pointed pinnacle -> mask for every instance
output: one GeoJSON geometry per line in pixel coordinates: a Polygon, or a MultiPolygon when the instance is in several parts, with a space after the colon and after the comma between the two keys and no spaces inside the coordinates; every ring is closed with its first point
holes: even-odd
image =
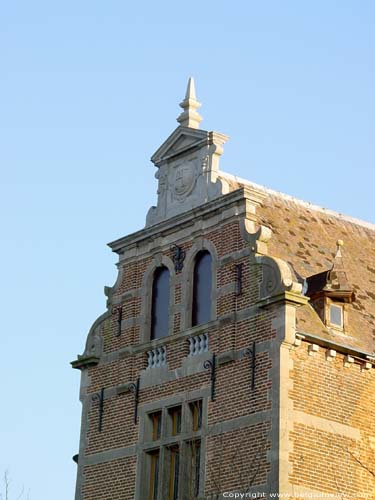
{"type": "Polygon", "coordinates": [[[198,130],[202,118],[196,110],[202,105],[196,99],[194,79],[191,76],[188,81],[188,83],[185,98],[180,104],[180,107],[184,110],[177,119],[181,126],[193,128],[198,130]]]}
{"type": "Polygon", "coordinates": [[[185,96],[185,100],[187,99],[191,99],[196,100],[195,86],[194,79],[193,77],[189,77],[188,83],[185,96]]]}
{"type": "Polygon", "coordinates": [[[337,248],[335,256],[333,262],[332,267],[328,274],[327,279],[327,283],[330,283],[331,288],[334,288],[338,290],[346,290],[350,289],[350,287],[346,273],[343,258],[342,252],[341,250],[344,244],[343,240],[338,240],[336,243],[337,248]]]}

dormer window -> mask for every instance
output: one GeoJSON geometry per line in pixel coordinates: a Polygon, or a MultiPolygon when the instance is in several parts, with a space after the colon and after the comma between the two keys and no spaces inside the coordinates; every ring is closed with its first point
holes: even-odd
{"type": "Polygon", "coordinates": [[[331,304],[329,310],[329,322],[332,327],[334,327],[342,329],[344,325],[344,315],[343,306],[339,305],[331,304]]]}
{"type": "Polygon", "coordinates": [[[313,307],[319,315],[323,323],[328,327],[344,331],[347,327],[346,322],[348,305],[355,300],[355,296],[353,288],[350,283],[347,276],[343,260],[341,248],[344,244],[340,239],[337,243],[337,252],[331,269],[309,277],[307,279],[308,288],[306,293],[310,298],[313,307]]]}

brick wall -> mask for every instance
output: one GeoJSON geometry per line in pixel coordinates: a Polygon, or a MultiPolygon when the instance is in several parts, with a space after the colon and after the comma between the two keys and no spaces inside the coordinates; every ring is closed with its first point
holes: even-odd
{"type": "Polygon", "coordinates": [[[308,355],[308,343],[304,342],[292,353],[293,367],[290,373],[293,386],[290,392],[294,410],[298,416],[295,420],[291,434],[292,451],[290,457],[292,467],[290,477],[291,484],[333,494],[340,494],[355,499],[367,494],[370,499],[375,492],[375,378],[373,370],[364,369],[364,361],[357,360],[353,363],[345,364],[345,355],[337,353],[335,358],[327,358],[327,349],[321,347],[318,352],[308,355]]]}
{"type": "Polygon", "coordinates": [[[121,459],[86,467],[83,472],[84,478],[84,484],[82,490],[82,495],[84,499],[101,500],[121,500],[133,498],[134,487],[136,468],[136,461],[134,457],[127,457],[121,459]]]}
{"type": "MultiPolygon", "coordinates": [[[[103,343],[103,353],[97,365],[86,368],[82,393],[84,407],[77,500],[143,499],[136,492],[141,486],[142,435],[145,415],[149,408],[159,408],[166,401],[187,401],[198,394],[204,399],[205,427],[202,437],[204,498],[214,495],[219,491],[246,491],[249,486],[276,493],[281,482],[296,500],[295,487],[311,492],[324,492],[358,498],[359,493],[373,495],[375,486],[371,471],[375,471],[375,370],[364,369],[364,360],[345,366],[345,355],[338,350],[336,358],[326,359],[327,349],[322,347],[310,356],[308,342],[303,341],[299,347],[288,344],[295,335],[295,321],[287,322],[286,300],[265,305],[259,303],[263,269],[252,253],[252,247],[241,238],[239,218],[235,215],[228,221],[220,221],[212,228],[198,229],[180,239],[171,234],[160,235],[155,251],[149,241],[140,244],[138,250],[119,263],[119,279],[114,290],[109,317],[100,327],[103,343]],[[215,253],[216,309],[213,321],[204,326],[184,329],[187,313],[187,260],[182,273],[173,271],[172,322],[169,336],[151,343],[147,337],[147,292],[144,283],[155,262],[172,262],[171,243],[176,242],[189,255],[194,245],[202,249],[202,241],[207,242],[215,253]],[[200,333],[208,334],[210,352],[189,359],[189,336],[200,333]],[[147,369],[147,351],[162,346],[167,350],[167,368],[147,369]],[[215,402],[210,400],[210,372],[202,365],[214,352],[217,358],[215,402]],[[141,379],[138,422],[134,424],[134,393],[117,390],[136,380],[141,379]],[[102,433],[98,431],[99,406],[91,397],[103,388],[105,392],[102,433]],[[256,342],[255,388],[251,387],[251,363],[244,351],[256,342]],[[242,293],[237,295],[236,264],[242,264],[242,293]],[[122,327],[119,333],[119,308],[122,312],[122,327]],[[282,358],[280,345],[288,354],[282,358]]],[[[274,279],[270,270],[267,279],[274,279]]],[[[304,250],[300,245],[296,255],[304,250]]]]}
{"type": "MultiPolygon", "coordinates": [[[[217,288],[222,290],[217,301],[216,320],[226,315],[233,315],[228,320],[211,324],[208,330],[210,351],[218,356],[228,351],[237,353],[236,359],[217,367],[216,398],[214,402],[208,401],[207,428],[214,426],[219,434],[207,438],[206,446],[205,471],[206,478],[205,495],[213,494],[219,467],[224,472],[220,480],[223,490],[237,489],[244,474],[255,484],[265,484],[270,467],[268,452],[270,448],[270,421],[254,425],[243,423],[236,429],[228,432],[220,431],[220,423],[239,422],[241,418],[271,409],[270,391],[272,383],[268,373],[272,366],[272,360],[265,349],[259,351],[256,360],[256,387],[251,391],[250,359],[240,353],[254,342],[269,342],[275,335],[271,325],[275,312],[265,311],[240,320],[233,316],[234,312],[248,311],[258,298],[261,275],[259,266],[251,266],[248,257],[243,257],[240,253],[246,246],[240,235],[239,224],[237,220],[201,235],[213,244],[218,256],[217,288]],[[234,264],[243,264],[242,293],[238,297],[235,293],[236,268],[234,264]],[[236,467],[233,469],[233,455],[240,447],[242,451],[236,457],[236,467]],[[238,258],[227,257],[237,251],[238,258]]],[[[122,384],[133,382],[146,366],[146,349],[131,354],[122,352],[125,348],[138,345],[140,341],[141,322],[142,286],[145,273],[153,261],[148,255],[134,262],[121,262],[121,278],[113,296],[122,302],[113,305],[111,317],[103,331],[105,360],[88,369],[87,401],[89,406],[85,442],[85,457],[97,456],[101,453],[136,445],[139,437],[138,427],[133,424],[134,409],[134,397],[132,393],[117,394],[115,388],[122,384]],[[98,431],[98,404],[90,399],[93,393],[99,391],[104,386],[106,395],[104,405],[102,433],[98,431]],[[122,321],[135,320],[135,325],[124,328],[118,336],[119,307],[122,307],[122,321]]],[[[85,466],[81,499],[86,500],[130,499],[134,497],[137,458],[134,452],[133,457],[107,461],[85,466]]],[[[210,374],[208,370],[201,370],[197,373],[157,385],[141,388],[139,407],[176,395],[186,395],[202,389],[210,390],[210,374]]],[[[176,309],[173,321],[173,339],[168,338],[167,355],[168,368],[172,371],[181,368],[189,353],[187,338],[181,335],[181,313],[176,309]]],[[[181,304],[183,283],[177,274],[173,300],[175,305],[181,304]]],[[[187,241],[182,245],[187,252],[192,245],[193,241],[187,241]]],[[[163,254],[171,257],[169,246],[163,254]]]]}

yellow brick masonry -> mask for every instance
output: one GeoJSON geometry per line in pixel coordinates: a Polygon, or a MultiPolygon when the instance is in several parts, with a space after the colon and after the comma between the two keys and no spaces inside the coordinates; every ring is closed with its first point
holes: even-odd
{"type": "Polygon", "coordinates": [[[291,447],[290,459],[292,466],[290,476],[290,483],[297,488],[335,494],[340,494],[342,498],[358,499],[364,497],[375,499],[375,371],[366,369],[363,360],[354,362],[349,366],[345,364],[345,356],[338,353],[334,359],[327,359],[327,349],[321,348],[311,356],[308,350],[308,343],[304,342],[290,354],[294,365],[290,371],[290,377],[293,383],[289,395],[293,403],[293,411],[290,415],[293,422],[293,429],[290,435],[291,447]]]}

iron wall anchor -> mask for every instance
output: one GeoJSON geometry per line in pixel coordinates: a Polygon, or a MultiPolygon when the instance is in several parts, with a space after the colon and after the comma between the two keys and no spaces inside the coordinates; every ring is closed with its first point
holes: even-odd
{"type": "Polygon", "coordinates": [[[213,354],[212,359],[210,360],[206,360],[203,365],[205,369],[209,369],[210,370],[211,390],[211,401],[215,401],[215,392],[216,372],[216,354],[213,354]]]}
{"type": "Polygon", "coordinates": [[[250,347],[246,349],[245,348],[244,355],[249,357],[250,359],[250,365],[251,385],[251,390],[254,390],[255,386],[255,377],[256,357],[256,344],[254,341],[251,348],[250,347]]]}

